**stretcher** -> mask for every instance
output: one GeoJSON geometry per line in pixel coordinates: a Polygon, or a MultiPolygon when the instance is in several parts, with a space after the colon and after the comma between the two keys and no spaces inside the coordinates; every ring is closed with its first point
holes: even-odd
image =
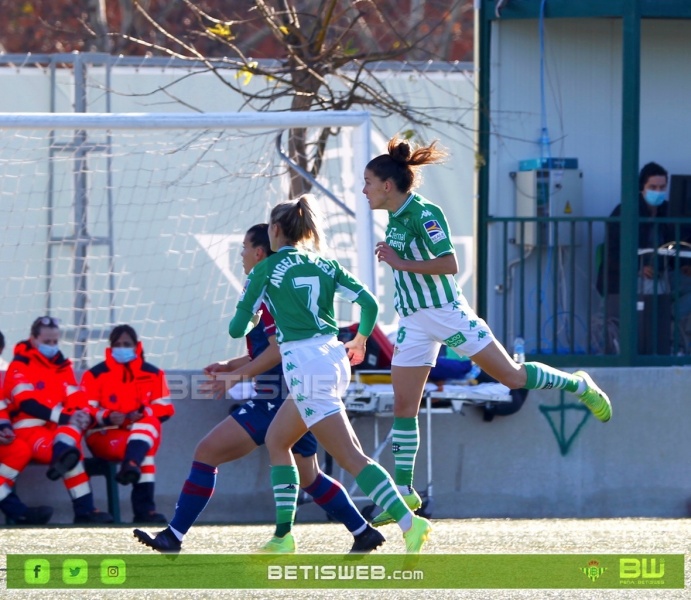
{"type": "MultiPolygon", "coordinates": [[[[418,512],[426,517],[431,517],[433,505],[433,486],[432,415],[439,414],[461,413],[466,404],[480,407],[512,401],[511,390],[500,383],[485,383],[473,385],[465,381],[444,382],[443,386],[431,383],[425,385],[419,416],[425,418],[426,426],[425,434],[427,486],[425,490],[417,490],[423,500],[422,508],[418,512]]],[[[355,371],[354,378],[349,387],[344,398],[345,407],[352,423],[364,417],[371,417],[373,421],[373,450],[368,456],[378,462],[383,451],[389,448],[392,435],[391,429],[381,440],[380,419],[393,416],[394,394],[389,371],[355,371]]],[[[368,501],[369,498],[355,495],[358,489],[354,481],[348,490],[354,501],[368,501]]],[[[369,521],[376,506],[371,504],[362,509],[362,513],[369,521]]],[[[341,482],[346,474],[341,472],[341,482]]]]}

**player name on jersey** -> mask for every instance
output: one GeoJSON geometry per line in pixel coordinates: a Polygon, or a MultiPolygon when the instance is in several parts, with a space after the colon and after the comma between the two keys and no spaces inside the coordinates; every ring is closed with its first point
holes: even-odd
{"type": "MultiPolygon", "coordinates": [[[[292,267],[299,265],[305,264],[304,258],[297,254],[291,254],[280,260],[274,267],[270,277],[270,283],[275,287],[280,287],[281,283],[286,272],[292,267]]],[[[308,262],[320,268],[326,274],[331,277],[335,277],[335,271],[334,267],[324,261],[319,256],[306,258],[308,262]]]]}

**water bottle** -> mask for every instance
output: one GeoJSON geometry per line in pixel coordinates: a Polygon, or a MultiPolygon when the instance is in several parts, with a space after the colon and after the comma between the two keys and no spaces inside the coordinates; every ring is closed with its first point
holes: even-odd
{"type": "Polygon", "coordinates": [[[513,349],[514,349],[513,357],[514,361],[520,364],[525,362],[525,340],[521,337],[516,337],[514,341],[513,349]]]}

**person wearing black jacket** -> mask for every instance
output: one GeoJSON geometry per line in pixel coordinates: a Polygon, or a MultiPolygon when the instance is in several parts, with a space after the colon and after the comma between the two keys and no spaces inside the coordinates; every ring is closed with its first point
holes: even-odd
{"type": "MultiPolygon", "coordinates": [[[[666,192],[668,181],[668,173],[663,167],[651,161],[641,169],[639,176],[639,193],[637,197],[639,219],[637,248],[642,249],[656,249],[667,242],[674,240],[674,229],[670,223],[654,222],[649,219],[666,219],[669,215],[669,205],[666,192]]],[[[604,296],[619,294],[622,259],[620,251],[621,233],[621,224],[617,222],[610,222],[606,224],[607,231],[603,259],[599,267],[596,286],[599,293],[604,296]]],[[[658,257],[655,252],[640,255],[640,260],[632,257],[639,264],[637,293],[668,293],[669,289],[663,279],[666,266],[666,257],[658,257]],[[653,282],[657,276],[657,285],[653,282]]],[[[610,217],[620,217],[622,206],[621,202],[612,212],[610,217]]]]}

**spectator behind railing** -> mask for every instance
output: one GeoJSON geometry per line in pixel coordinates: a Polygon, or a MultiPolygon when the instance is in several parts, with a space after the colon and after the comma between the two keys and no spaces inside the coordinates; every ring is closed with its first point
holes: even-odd
{"type": "MultiPolygon", "coordinates": [[[[669,215],[669,204],[665,197],[668,181],[668,173],[663,167],[651,161],[641,169],[639,176],[639,193],[637,198],[639,219],[638,249],[655,249],[675,238],[672,226],[662,220],[669,215]],[[659,223],[642,221],[651,218],[661,219],[659,223]]],[[[621,226],[620,222],[608,222],[607,226],[606,245],[603,260],[599,267],[597,282],[598,292],[602,295],[619,294],[620,276],[622,260],[620,252],[621,226]]],[[[658,263],[654,264],[656,255],[652,253],[640,257],[637,289],[640,294],[669,293],[668,285],[664,277],[666,262],[665,257],[657,257],[658,263]],[[657,284],[653,281],[657,275],[657,284]]],[[[620,217],[622,208],[621,202],[613,210],[610,217],[620,217]]]]}
{"type": "MultiPolygon", "coordinates": [[[[638,264],[637,283],[637,294],[644,295],[658,294],[658,314],[653,317],[659,322],[668,321],[674,313],[681,322],[691,313],[691,266],[681,264],[680,273],[671,273],[676,261],[673,256],[659,254],[657,250],[669,244],[672,249],[677,247],[676,241],[687,242],[691,240],[678,240],[671,218],[669,203],[667,199],[668,171],[655,162],[648,162],[639,173],[638,213],[640,220],[638,228],[638,243],[639,255],[631,258],[638,264]],[[670,306],[674,298],[676,306],[670,306]]],[[[612,317],[618,315],[619,307],[620,275],[622,266],[620,247],[622,233],[620,221],[607,222],[606,245],[599,266],[596,285],[599,293],[606,297],[608,312],[612,317]]],[[[622,203],[612,211],[610,217],[621,217],[622,203]]],[[[666,347],[659,352],[667,353],[666,347]]]]}

